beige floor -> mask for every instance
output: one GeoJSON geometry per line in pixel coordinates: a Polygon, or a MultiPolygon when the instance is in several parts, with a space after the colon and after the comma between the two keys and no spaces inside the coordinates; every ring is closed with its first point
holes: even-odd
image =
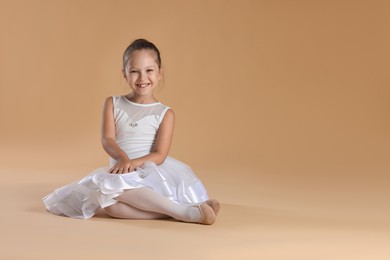
{"type": "MultiPolygon", "coordinates": [[[[223,204],[223,210],[215,225],[207,226],[163,220],[150,221],[113,219],[101,214],[89,220],[79,220],[56,216],[46,212],[40,199],[55,188],[82,176],[85,168],[46,170],[17,170],[10,167],[2,169],[2,176],[7,178],[0,185],[2,211],[0,259],[246,259],[390,259],[390,226],[388,220],[389,214],[386,194],[379,195],[386,189],[372,187],[362,196],[362,192],[350,190],[354,196],[343,196],[343,192],[336,188],[331,192],[317,191],[308,185],[299,187],[290,180],[279,180],[248,178],[237,181],[238,170],[229,171],[220,167],[207,167],[195,166],[202,172],[201,177],[210,191],[210,196],[219,198],[223,204]]],[[[257,176],[253,169],[251,175],[257,176]]],[[[246,173],[252,170],[246,168],[246,173]]]]}

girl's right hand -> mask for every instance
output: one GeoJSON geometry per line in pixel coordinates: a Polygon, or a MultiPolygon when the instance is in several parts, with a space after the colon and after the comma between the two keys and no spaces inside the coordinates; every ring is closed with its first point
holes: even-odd
{"type": "Polygon", "coordinates": [[[116,163],[108,172],[114,174],[121,174],[128,173],[135,170],[135,169],[130,159],[118,159],[116,163]]]}

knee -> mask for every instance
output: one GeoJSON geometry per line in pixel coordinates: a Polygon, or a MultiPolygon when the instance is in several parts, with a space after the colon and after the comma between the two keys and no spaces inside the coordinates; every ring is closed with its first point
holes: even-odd
{"type": "Polygon", "coordinates": [[[118,203],[114,204],[110,206],[104,208],[105,212],[112,217],[119,218],[120,213],[121,209],[120,210],[120,205],[121,204],[118,203]]]}

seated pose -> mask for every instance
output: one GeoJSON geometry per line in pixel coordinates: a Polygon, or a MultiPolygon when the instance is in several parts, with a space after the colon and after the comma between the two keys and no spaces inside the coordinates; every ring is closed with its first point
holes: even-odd
{"type": "Polygon", "coordinates": [[[137,219],[154,219],[173,218],[179,221],[213,225],[220,208],[220,204],[217,200],[209,199],[205,187],[188,165],[169,156],[168,155],[172,139],[174,126],[174,112],[155,98],[153,93],[162,77],[162,70],[160,52],[154,44],[144,39],[138,39],[129,45],[123,55],[123,75],[132,91],[126,95],[108,97],[104,103],[102,123],[102,144],[104,149],[110,157],[110,166],[98,168],[80,180],[60,188],[42,199],[47,209],[54,214],[86,219],[91,217],[102,207],[108,215],[116,218],[137,219]]]}

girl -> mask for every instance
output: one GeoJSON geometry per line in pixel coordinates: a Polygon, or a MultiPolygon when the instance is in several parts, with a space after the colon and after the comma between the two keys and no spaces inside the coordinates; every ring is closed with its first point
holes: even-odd
{"type": "Polygon", "coordinates": [[[86,219],[92,217],[98,209],[103,208],[108,215],[117,218],[140,219],[159,219],[171,217],[180,221],[204,224],[213,224],[220,208],[218,200],[208,200],[207,193],[202,183],[187,165],[173,158],[168,155],[174,128],[174,111],[158,101],[154,96],[153,92],[162,77],[162,70],[160,52],[154,44],[144,39],[138,39],[129,45],[123,55],[123,75],[132,91],[128,95],[108,97],[105,101],[103,110],[102,131],[102,143],[104,150],[110,155],[110,167],[100,167],[79,181],[60,188],[43,198],[46,208],[54,214],[86,219]]]}

